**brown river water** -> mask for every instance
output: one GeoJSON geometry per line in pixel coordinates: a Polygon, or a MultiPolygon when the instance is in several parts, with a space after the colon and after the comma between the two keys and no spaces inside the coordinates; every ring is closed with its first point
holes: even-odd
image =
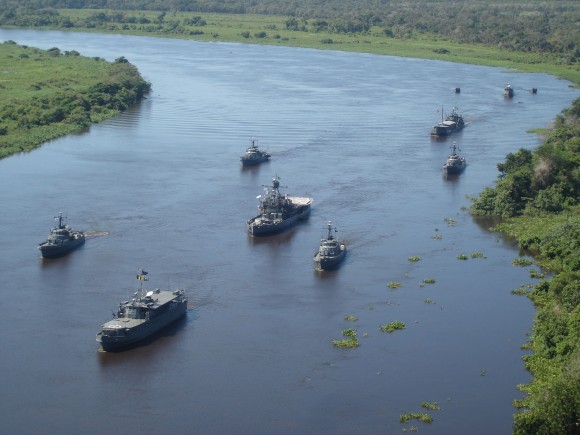
{"type": "Polygon", "coordinates": [[[151,95],[140,105],[87,131],[47,143],[35,151],[0,160],[0,283],[0,366],[3,376],[0,401],[0,433],[9,434],[150,433],[245,434],[390,434],[414,427],[426,434],[510,434],[514,399],[522,397],[515,385],[530,381],[521,359],[535,313],[529,300],[509,292],[532,281],[528,269],[510,264],[519,254],[515,245],[468,216],[469,199],[497,179],[496,164],[521,147],[534,148],[541,142],[529,129],[545,127],[579,95],[567,82],[544,74],[519,74],[504,69],[374,55],[252,45],[196,42],[142,37],[0,29],[0,40],[47,49],[53,47],[112,60],[125,55],[153,85],[151,95]],[[134,276],[140,267],[150,272],[150,287],[185,288],[191,305],[186,317],[136,348],[120,353],[100,353],[94,336],[120,301],[128,299],[138,286],[134,276]],[[278,236],[252,239],[244,223],[256,213],[257,196],[276,174],[289,194],[314,197],[311,219],[278,236]],[[65,214],[71,227],[89,232],[85,246],[58,260],[41,260],[37,247],[46,237],[59,210],[65,214]],[[312,257],[330,219],[350,248],[345,263],[333,273],[315,273],[312,257]],[[440,142],[430,139],[429,128],[439,120],[442,105],[446,112],[456,105],[469,123],[462,132],[440,142]],[[271,162],[250,170],[241,170],[239,158],[252,137],[272,154],[271,162]],[[467,169],[457,177],[445,178],[441,169],[454,140],[469,163],[467,169]],[[347,328],[357,328],[360,348],[339,350],[331,344],[347,328]],[[429,412],[434,422],[399,423],[401,413],[429,412]],[[405,322],[405,330],[381,333],[379,326],[395,321],[405,322]],[[510,81],[516,90],[515,98],[504,101],[502,89],[510,81]],[[421,402],[438,402],[440,411],[424,410],[421,402]],[[386,287],[391,280],[401,283],[400,289],[386,287]],[[470,258],[477,251],[486,258],[470,258]]]}

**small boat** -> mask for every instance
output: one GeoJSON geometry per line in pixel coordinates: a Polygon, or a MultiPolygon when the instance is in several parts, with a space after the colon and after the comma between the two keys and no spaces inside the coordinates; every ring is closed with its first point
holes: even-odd
{"type": "Polygon", "coordinates": [[[456,152],[458,149],[455,143],[453,143],[452,148],[452,154],[448,158],[446,162],[443,167],[447,174],[451,174],[458,173],[464,170],[467,165],[466,160],[464,157],[459,156],[456,152]]]}
{"type": "Polygon", "coordinates": [[[265,186],[265,192],[261,195],[256,196],[260,202],[258,208],[258,215],[252,218],[247,221],[248,230],[250,234],[256,236],[274,234],[286,230],[295,224],[300,220],[309,218],[313,198],[289,196],[280,192],[280,178],[276,175],[272,180],[272,187],[265,186]]]}
{"type": "Polygon", "coordinates": [[[244,155],[240,157],[241,162],[243,166],[252,166],[257,165],[270,159],[271,155],[265,151],[258,148],[256,144],[257,140],[252,138],[251,142],[251,146],[247,148],[244,155]]]}
{"type": "Polygon", "coordinates": [[[504,97],[508,98],[512,98],[514,95],[514,90],[512,86],[508,83],[504,88],[504,97]]]}
{"type": "Polygon", "coordinates": [[[183,290],[165,291],[158,289],[147,291],[143,290],[143,282],[148,280],[148,272],[141,270],[137,273],[137,278],[140,282],[140,289],[134,294],[134,298],[130,301],[121,302],[117,311],[113,315],[113,319],[101,325],[100,330],[95,337],[104,351],[111,351],[123,349],[143,340],[182,317],[186,313],[187,305],[187,299],[183,290]]]}
{"type": "Polygon", "coordinates": [[[63,222],[66,218],[60,211],[59,216],[55,217],[55,220],[58,221],[58,226],[51,229],[47,240],[39,244],[38,248],[41,252],[42,257],[47,258],[55,258],[66,254],[75,248],[81,245],[85,242],[85,236],[83,232],[74,230],[63,222]]]}
{"type": "Polygon", "coordinates": [[[346,244],[343,242],[335,238],[332,233],[337,231],[335,227],[332,226],[332,222],[330,220],[327,225],[328,234],[327,234],[326,238],[321,238],[319,249],[314,256],[314,260],[317,270],[329,270],[337,267],[340,262],[346,257],[346,244]]]}
{"type": "Polygon", "coordinates": [[[447,136],[453,133],[462,129],[465,125],[464,121],[463,116],[458,113],[458,108],[454,107],[451,113],[449,114],[443,120],[443,108],[441,109],[442,117],[442,121],[436,125],[432,127],[431,132],[431,136],[447,136]]]}

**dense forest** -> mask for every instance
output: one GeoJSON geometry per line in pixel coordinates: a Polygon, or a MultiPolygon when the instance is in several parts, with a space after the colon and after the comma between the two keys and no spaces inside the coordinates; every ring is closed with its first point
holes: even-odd
{"type": "Polygon", "coordinates": [[[517,239],[521,249],[535,257],[539,265],[556,274],[551,280],[543,280],[538,284],[515,290],[517,294],[527,294],[538,308],[529,347],[534,353],[525,357],[526,366],[533,375],[533,382],[519,387],[528,394],[522,401],[515,401],[514,405],[523,410],[516,414],[514,432],[520,434],[580,434],[580,98],[569,108],[564,110],[540,147],[532,151],[523,149],[507,155],[505,162],[498,164],[499,177],[494,188],[486,188],[472,203],[471,212],[476,215],[489,215],[507,217],[496,229],[517,239]]]}
{"type": "MultiPolygon", "coordinates": [[[[135,23],[142,19],[134,11],[160,11],[159,19],[171,21],[170,12],[253,14],[272,15],[291,17],[287,24],[289,29],[313,32],[322,31],[341,33],[364,34],[379,27],[387,38],[410,38],[417,34],[434,34],[462,43],[481,43],[504,49],[517,51],[560,54],[562,64],[573,65],[580,64],[580,2],[574,1],[545,2],[536,0],[500,2],[495,0],[469,1],[465,0],[445,1],[440,0],[422,1],[384,0],[295,0],[284,2],[277,0],[2,0],[0,7],[0,25],[12,25],[22,27],[53,26],[71,27],[77,25],[64,13],[60,14],[56,9],[89,9],[127,12],[101,15],[100,19],[110,22],[135,23]]],[[[173,23],[176,27],[184,23],[173,23]]]]}

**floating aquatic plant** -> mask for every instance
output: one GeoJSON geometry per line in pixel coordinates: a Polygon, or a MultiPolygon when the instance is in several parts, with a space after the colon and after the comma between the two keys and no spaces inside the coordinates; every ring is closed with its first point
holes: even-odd
{"type": "Polygon", "coordinates": [[[458,222],[451,218],[445,218],[444,221],[450,226],[456,225],[457,223],[458,222]]]}
{"type": "Polygon", "coordinates": [[[412,256],[408,257],[408,260],[412,262],[417,262],[421,260],[422,259],[418,256],[412,256]]]}
{"type": "Polygon", "coordinates": [[[388,287],[392,289],[400,288],[402,283],[394,281],[391,281],[387,283],[387,287],[388,287]]]}
{"type": "Polygon", "coordinates": [[[344,320],[351,321],[357,321],[358,319],[358,317],[353,315],[346,315],[344,318],[344,320]]]}
{"type": "Polygon", "coordinates": [[[342,331],[343,336],[347,337],[346,339],[336,340],[332,340],[332,344],[336,347],[343,348],[356,348],[361,344],[358,342],[356,329],[352,328],[349,328],[342,331]]]}
{"type": "Polygon", "coordinates": [[[464,254],[459,254],[457,257],[458,260],[467,260],[468,258],[468,256],[464,254]]]}
{"type": "Polygon", "coordinates": [[[432,299],[428,298],[424,299],[424,302],[428,304],[429,304],[433,303],[432,299]]]}
{"type": "Polygon", "coordinates": [[[540,272],[535,270],[536,269],[530,269],[529,273],[531,278],[539,279],[543,279],[545,276],[544,274],[540,272]]]}
{"type": "Polygon", "coordinates": [[[484,256],[483,253],[479,252],[474,252],[471,254],[471,258],[488,258],[484,256]]]}
{"type": "Polygon", "coordinates": [[[441,240],[442,238],[443,237],[439,234],[437,234],[430,237],[433,239],[441,240]]]}
{"type": "Polygon", "coordinates": [[[524,258],[517,258],[513,260],[512,261],[512,265],[516,266],[525,267],[534,264],[534,263],[532,260],[524,258]]]}
{"type": "Polygon", "coordinates": [[[395,321],[388,324],[381,325],[378,329],[382,332],[388,332],[390,333],[396,330],[403,329],[405,329],[405,324],[399,321],[395,321]]]}
{"type": "Polygon", "coordinates": [[[441,408],[437,402],[422,402],[421,404],[421,408],[422,407],[429,410],[440,410],[441,408]]]}
{"type": "Polygon", "coordinates": [[[426,423],[431,423],[433,420],[432,416],[426,413],[407,413],[400,416],[400,422],[405,423],[411,420],[411,419],[415,419],[426,423]]]}
{"type": "Polygon", "coordinates": [[[435,279],[431,278],[427,278],[423,280],[423,283],[428,284],[434,284],[436,282],[435,279]]]}

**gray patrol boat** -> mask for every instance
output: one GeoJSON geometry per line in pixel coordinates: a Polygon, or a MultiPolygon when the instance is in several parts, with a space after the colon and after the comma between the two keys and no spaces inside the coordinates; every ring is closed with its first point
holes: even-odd
{"type": "Polygon", "coordinates": [[[346,256],[346,244],[334,237],[332,233],[337,231],[335,227],[332,226],[332,222],[330,220],[327,225],[328,234],[327,234],[326,238],[321,238],[319,249],[314,256],[314,260],[317,270],[328,270],[336,268],[346,256]]]}
{"type": "Polygon", "coordinates": [[[150,336],[164,327],[176,321],[186,313],[187,305],[187,299],[183,290],[165,291],[158,289],[147,291],[143,290],[143,281],[148,281],[147,272],[140,270],[136,277],[141,283],[139,289],[132,300],[120,303],[113,319],[103,324],[95,337],[104,351],[110,351],[119,350],[130,346],[150,336]]]}
{"type": "Polygon", "coordinates": [[[252,138],[251,142],[251,146],[247,148],[243,156],[239,157],[243,166],[254,166],[267,161],[270,159],[271,155],[265,151],[258,148],[256,144],[257,140],[252,138]]]}
{"type": "Polygon", "coordinates": [[[85,236],[83,232],[74,230],[63,222],[65,218],[60,211],[59,216],[55,217],[55,220],[58,221],[58,226],[51,229],[50,233],[47,240],[39,244],[38,248],[41,252],[42,257],[49,258],[55,258],[66,254],[75,248],[81,245],[85,242],[85,236]]]}
{"type": "Polygon", "coordinates": [[[280,193],[280,178],[276,175],[272,180],[272,186],[269,188],[265,186],[265,192],[257,197],[260,201],[258,208],[259,214],[247,221],[248,230],[250,234],[256,236],[273,234],[288,229],[302,219],[307,219],[311,209],[313,198],[289,196],[280,193]]]}

